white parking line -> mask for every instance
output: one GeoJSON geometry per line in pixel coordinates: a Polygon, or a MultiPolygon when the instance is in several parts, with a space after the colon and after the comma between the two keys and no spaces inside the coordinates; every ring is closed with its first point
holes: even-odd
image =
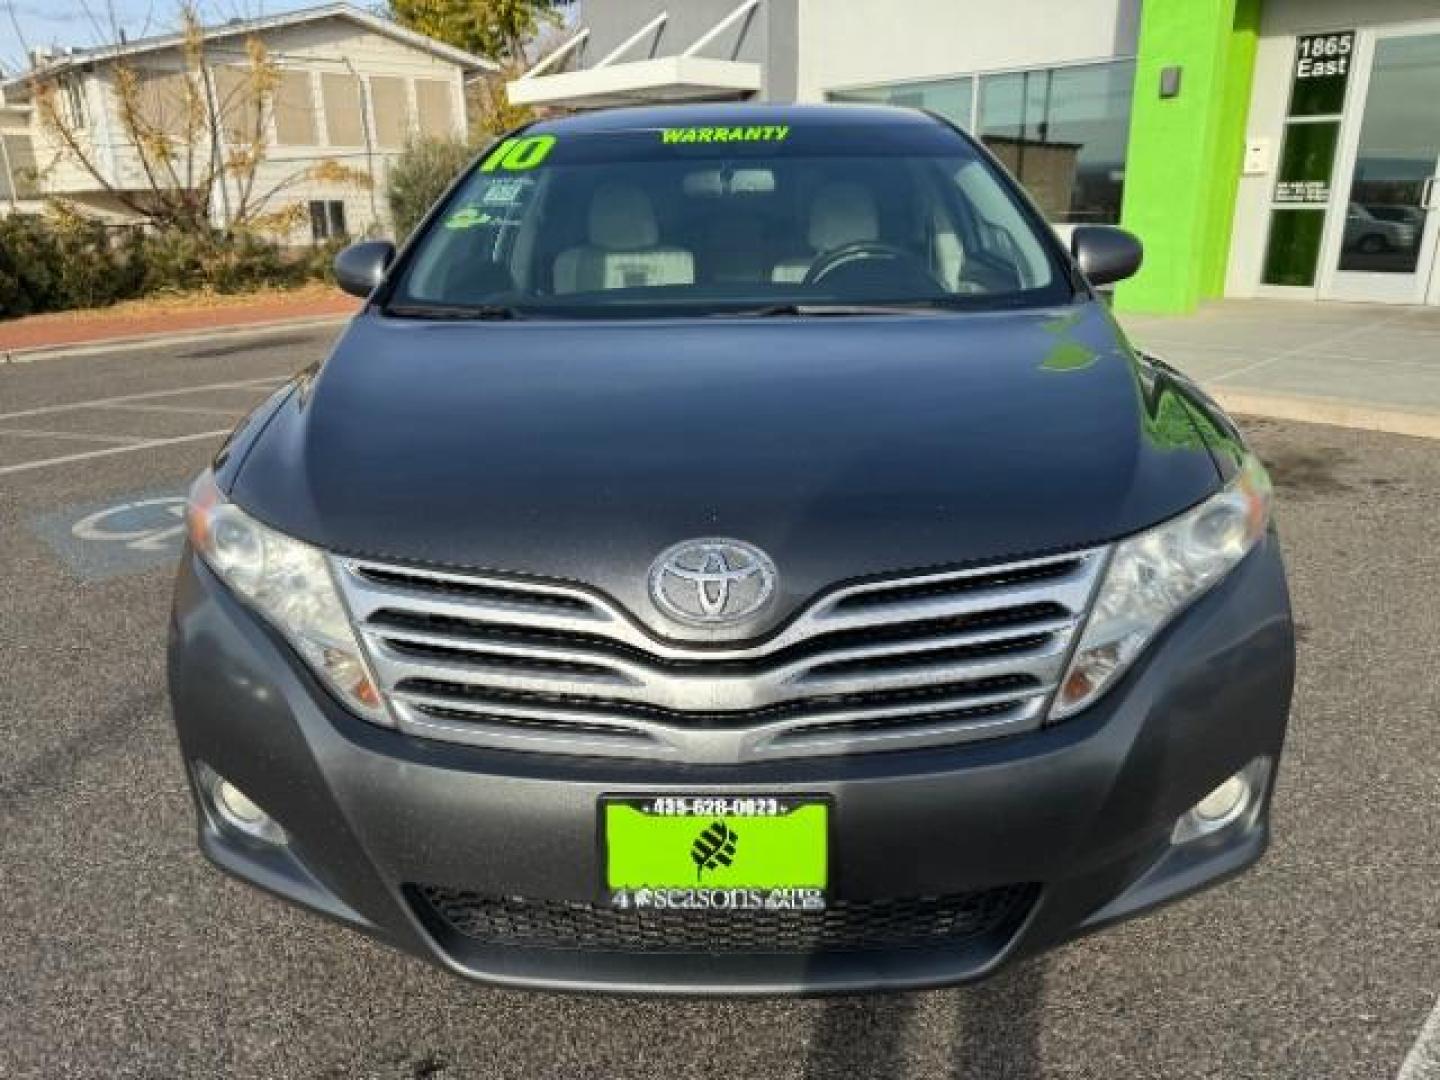
{"type": "Polygon", "coordinates": [[[176,405],[166,405],[131,403],[117,403],[101,406],[95,406],[94,408],[107,411],[115,411],[172,414],[204,414],[226,416],[237,419],[245,413],[247,406],[227,409],[223,408],[176,405]]]}
{"type": "Polygon", "coordinates": [[[1440,1000],[1429,1016],[1419,1036],[1401,1066],[1396,1080],[1440,1080],[1440,1000]]]}
{"type": "Polygon", "coordinates": [[[229,434],[229,428],[168,438],[152,439],[131,445],[117,446],[0,467],[0,476],[8,475],[52,466],[179,444],[206,439],[216,439],[229,434]]]}
{"type": "Polygon", "coordinates": [[[148,441],[148,437],[135,436],[99,435],[56,431],[32,428],[16,428],[0,426],[0,435],[10,435],[35,438],[46,438],[59,440],[82,441],[131,445],[148,441]]]}
{"type": "Polygon", "coordinates": [[[257,391],[280,385],[287,380],[281,376],[246,381],[231,381],[172,389],[38,407],[0,414],[0,423],[10,420],[113,405],[167,398],[192,393],[216,390],[257,391]]]}

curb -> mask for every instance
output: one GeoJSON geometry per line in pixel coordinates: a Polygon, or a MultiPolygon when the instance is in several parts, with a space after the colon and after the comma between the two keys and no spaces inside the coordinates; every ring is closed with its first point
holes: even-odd
{"type": "Polygon", "coordinates": [[[1245,416],[1319,424],[1423,438],[1440,439],[1440,412],[1414,412],[1330,398],[1305,398],[1261,393],[1210,384],[1203,388],[1228,412],[1245,416]]]}
{"type": "Polygon", "coordinates": [[[0,363],[25,364],[43,360],[85,356],[111,352],[131,351],[140,348],[206,342],[251,336],[265,336],[269,334],[343,324],[353,317],[352,313],[318,316],[308,316],[259,322],[226,325],[180,332],[131,335],[94,341],[0,350],[0,363]]]}

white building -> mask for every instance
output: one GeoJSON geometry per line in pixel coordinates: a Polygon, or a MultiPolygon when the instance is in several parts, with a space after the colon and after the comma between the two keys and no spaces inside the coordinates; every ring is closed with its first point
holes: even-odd
{"type": "Polygon", "coordinates": [[[1138,310],[1184,311],[1207,297],[1226,295],[1440,304],[1440,0],[922,0],[586,0],[573,38],[511,87],[520,101],[571,107],[689,100],[871,100],[930,108],[977,135],[1013,170],[1056,223],[1118,222],[1138,233],[1148,248],[1146,267],[1118,290],[1117,305],[1138,310]]]}
{"type": "MultiPolygon", "coordinates": [[[[212,103],[246,99],[235,90],[244,76],[247,42],[257,38],[279,70],[279,83],[261,116],[226,115],[218,126],[227,138],[242,123],[260,122],[265,159],[256,172],[254,191],[280,189],[265,209],[304,205],[304,224],[282,238],[294,244],[388,228],[384,192],[389,165],[411,136],[464,136],[466,129],[464,79],[494,68],[494,64],[342,3],[284,14],[204,28],[206,90],[212,103]],[[315,168],[329,163],[345,167],[326,171],[315,168]]],[[[183,40],[179,34],[139,40],[112,47],[36,57],[36,68],[0,84],[0,208],[25,209],[39,196],[60,196],[93,215],[116,221],[133,219],[120,194],[141,198],[150,187],[119,115],[115,80],[118,63],[137,73],[162,125],[182,100],[183,40]],[[68,128],[76,132],[99,175],[93,174],[59,143],[30,100],[32,81],[37,75],[57,84],[59,106],[68,128]]],[[[239,199],[234,177],[222,175],[209,199],[216,225],[223,225],[239,199]]]]}

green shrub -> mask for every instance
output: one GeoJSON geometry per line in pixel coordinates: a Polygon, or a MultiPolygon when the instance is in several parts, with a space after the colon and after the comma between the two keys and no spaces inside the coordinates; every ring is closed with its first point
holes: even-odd
{"type": "Polygon", "coordinates": [[[59,222],[55,230],[58,253],[55,270],[60,305],[64,308],[86,308],[103,306],[137,295],[140,269],[125,257],[122,240],[98,222],[68,217],[59,222]]]}
{"type": "Polygon", "coordinates": [[[247,233],[229,236],[219,233],[114,231],[95,222],[68,215],[53,217],[13,215],[0,218],[0,318],[52,311],[100,307],[122,300],[160,293],[207,289],[222,293],[237,293],[268,286],[287,287],[330,278],[330,263],[339,245],[335,242],[291,253],[263,237],[247,233]]]}
{"type": "Polygon", "coordinates": [[[30,312],[29,298],[18,279],[6,265],[0,265],[0,317],[24,315],[30,312]]]}
{"type": "Polygon", "coordinates": [[[248,233],[229,237],[218,234],[196,234],[185,232],[164,232],[146,235],[135,250],[134,257],[142,271],[142,293],[206,289],[222,293],[236,293],[266,286],[287,286],[300,284],[309,277],[307,260],[289,257],[272,242],[248,233]]]}
{"type": "Polygon", "coordinates": [[[401,240],[409,234],[457,176],[468,166],[475,153],[474,147],[459,139],[424,139],[410,142],[392,165],[388,175],[387,201],[392,215],[397,240],[401,240]]]}
{"type": "Polygon", "coordinates": [[[333,260],[340,251],[354,240],[353,238],[336,238],[305,249],[294,265],[302,281],[322,281],[328,284],[335,284],[333,260]]]}
{"type": "Polygon", "coordinates": [[[18,214],[0,218],[0,317],[24,315],[43,308],[51,291],[49,272],[55,253],[49,234],[33,227],[33,219],[18,214]]]}
{"type": "Polygon", "coordinates": [[[74,218],[49,219],[28,215],[11,215],[0,219],[0,316],[105,305],[135,294],[138,284],[137,273],[120,245],[101,224],[74,218]]]}

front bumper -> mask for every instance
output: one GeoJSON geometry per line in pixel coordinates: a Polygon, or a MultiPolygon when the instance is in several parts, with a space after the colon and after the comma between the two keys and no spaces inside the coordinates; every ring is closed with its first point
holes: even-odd
{"type": "Polygon", "coordinates": [[[1169,627],[1117,687],[1077,717],[1035,733],[960,747],[731,767],[591,760],[491,751],[412,738],[359,721],[332,700],[277,636],[244,608],[193,554],[186,552],[178,579],[170,654],[170,684],[176,724],[186,764],[205,763],[240,787],[285,827],[289,847],[260,846],[222,827],[197,790],[201,848],[221,869],[466,976],[511,985],[574,990],[727,994],[847,991],[943,985],[983,977],[1011,958],[1038,952],[1236,873],[1260,858],[1268,838],[1268,787],[1257,815],[1215,837],[1174,848],[1168,839],[1178,815],[1256,757],[1279,761],[1295,674],[1293,627],[1279,549],[1272,535],[1217,587],[1169,627]],[[417,888],[458,891],[592,917],[600,880],[597,803],[601,794],[663,793],[826,794],[833,802],[832,899],[859,909],[1008,890],[1024,904],[989,932],[938,945],[799,952],[676,952],[620,947],[580,934],[573,945],[524,946],[466,936],[417,896],[417,888]]]}

